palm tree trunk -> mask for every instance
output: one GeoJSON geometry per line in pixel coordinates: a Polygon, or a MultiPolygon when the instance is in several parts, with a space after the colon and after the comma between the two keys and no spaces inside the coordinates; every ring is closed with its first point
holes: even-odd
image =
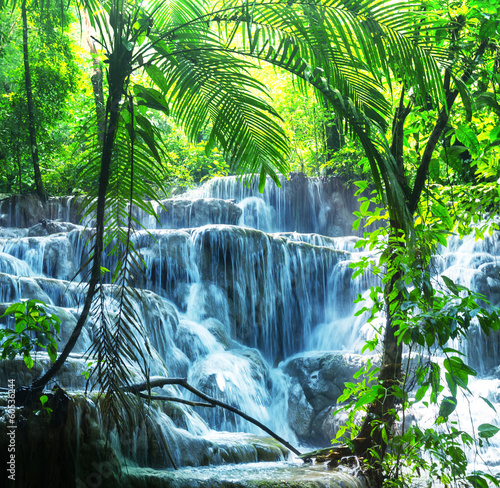
{"type": "Polygon", "coordinates": [[[108,189],[112,159],[119,118],[119,109],[122,96],[122,90],[125,78],[115,84],[115,89],[110,94],[106,108],[106,122],[101,157],[101,166],[96,213],[96,224],[91,273],[83,308],[76,325],[69,339],[61,353],[49,370],[32,384],[32,391],[41,391],[46,385],[57,373],[66,360],[76,343],[87,320],[94,297],[98,291],[101,281],[101,261],[104,243],[106,194],[108,189]]]}
{"type": "Polygon", "coordinates": [[[21,8],[22,12],[23,32],[23,53],[25,76],[25,84],[28,113],[28,120],[31,154],[33,166],[36,191],[37,194],[44,204],[47,197],[43,184],[39,164],[39,158],[36,134],[36,130],[32,89],[32,84],[29,60],[28,39],[28,30],[26,0],[23,0],[21,8]]]}

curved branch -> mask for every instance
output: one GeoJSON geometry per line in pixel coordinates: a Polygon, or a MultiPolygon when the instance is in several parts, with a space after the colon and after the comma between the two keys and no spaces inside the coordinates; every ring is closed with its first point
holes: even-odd
{"type": "Polygon", "coordinates": [[[212,408],[216,406],[209,403],[197,402],[186,400],[181,398],[164,396],[160,395],[149,395],[142,393],[138,393],[138,397],[150,400],[154,400],[167,401],[185,404],[191,406],[197,406],[208,407],[212,408]]]}
{"type": "Polygon", "coordinates": [[[291,451],[298,456],[302,455],[297,449],[270,429],[260,422],[237,408],[209,396],[199,390],[188,383],[186,379],[182,378],[174,378],[152,377],[149,382],[145,382],[128,386],[123,388],[124,391],[128,391],[142,396],[141,392],[148,389],[148,384],[150,388],[168,385],[176,385],[181,386],[207,402],[213,406],[219,406],[238,415],[262,429],[272,437],[291,451]]]}
{"type": "MultiPolygon", "coordinates": [[[[409,201],[409,210],[412,216],[416,210],[427,179],[428,172],[433,153],[438,142],[449,120],[450,115],[450,111],[459,93],[458,89],[448,92],[445,103],[438,116],[436,123],[425,147],[420,166],[417,171],[413,189],[409,201]]],[[[486,50],[490,40],[489,38],[482,41],[478,48],[470,65],[465,71],[460,79],[464,84],[470,79],[474,72],[475,67],[486,50]]]]}

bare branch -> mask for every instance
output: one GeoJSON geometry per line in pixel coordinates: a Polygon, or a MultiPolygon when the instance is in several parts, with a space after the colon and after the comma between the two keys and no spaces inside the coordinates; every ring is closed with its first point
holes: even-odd
{"type": "MultiPolygon", "coordinates": [[[[142,396],[141,392],[156,387],[161,387],[167,385],[176,385],[181,386],[207,402],[213,406],[217,405],[238,415],[257,426],[263,430],[295,454],[299,456],[302,454],[299,451],[289,443],[263,424],[254,418],[246,414],[237,408],[209,396],[187,383],[187,380],[183,378],[174,378],[152,377],[149,382],[145,382],[124,387],[124,391],[128,391],[142,396]]],[[[145,398],[149,398],[146,394],[145,398]]]]}

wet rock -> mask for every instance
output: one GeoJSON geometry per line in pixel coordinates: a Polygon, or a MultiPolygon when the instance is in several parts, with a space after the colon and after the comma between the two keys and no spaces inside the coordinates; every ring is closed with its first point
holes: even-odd
{"type": "Polygon", "coordinates": [[[253,465],[214,467],[203,469],[185,468],[179,471],[159,472],[154,470],[131,467],[124,476],[123,488],[244,488],[281,488],[285,486],[289,488],[366,488],[364,481],[348,471],[326,470],[322,465],[289,465],[282,463],[271,465],[267,463],[262,465],[257,464],[253,465]]]}
{"type": "Polygon", "coordinates": [[[211,352],[218,350],[223,351],[222,347],[218,343],[216,339],[207,328],[195,322],[186,320],[182,320],[179,325],[176,332],[175,341],[177,345],[186,355],[192,362],[203,356],[211,352]]]}
{"type": "Polygon", "coordinates": [[[318,353],[309,355],[299,355],[285,362],[282,369],[293,378],[296,378],[303,389],[306,397],[316,411],[321,410],[329,404],[335,403],[342,392],[346,381],[352,381],[354,374],[366,363],[366,357],[359,355],[335,353],[318,353]]]}
{"type": "Polygon", "coordinates": [[[229,200],[211,198],[201,199],[188,199],[176,198],[161,201],[161,205],[158,209],[158,217],[162,228],[169,229],[192,228],[212,224],[228,224],[233,225],[237,224],[241,215],[242,211],[233,201],[229,200]]]}
{"type": "MultiPolygon", "coordinates": [[[[270,387],[270,374],[269,365],[261,359],[256,361],[249,359],[259,354],[241,346],[237,349],[212,353],[199,358],[190,369],[188,377],[188,383],[210,396],[235,407],[266,424],[269,420],[269,411],[263,406],[272,403],[270,387]]],[[[258,428],[250,424],[240,416],[219,408],[213,409],[207,408],[199,413],[213,429],[231,431],[246,431],[259,432],[258,428]]]]}
{"type": "Polygon", "coordinates": [[[313,178],[301,173],[291,173],[288,179],[280,178],[281,188],[277,187],[269,177],[263,193],[259,193],[257,181],[244,186],[236,177],[219,178],[211,180],[191,194],[211,198],[234,198],[244,210],[245,224],[251,226],[256,226],[262,230],[276,232],[293,230],[297,232],[306,233],[315,232],[327,236],[352,235],[352,223],[354,219],[352,212],[359,209],[359,204],[348,189],[342,179],[334,177],[313,178]],[[257,215],[246,216],[249,207],[256,211],[257,215]],[[259,198],[262,202],[256,203],[254,198],[259,198]]]}
{"type": "Polygon", "coordinates": [[[492,369],[492,375],[497,378],[500,379],[500,365],[492,369]]]}
{"type": "Polygon", "coordinates": [[[56,197],[50,198],[44,205],[36,195],[13,195],[5,198],[0,202],[0,214],[3,214],[4,224],[12,227],[27,228],[37,225],[40,221],[61,220],[66,222],[79,223],[79,212],[80,200],[73,197],[56,197]]]}
{"type": "MultiPolygon", "coordinates": [[[[284,461],[288,456],[288,450],[267,437],[245,434],[213,433],[204,438],[177,427],[163,411],[153,406],[144,408],[127,416],[127,420],[118,431],[112,417],[109,433],[105,427],[98,395],[90,398],[77,394],[67,395],[62,391],[65,403],[54,403],[57,394],[47,393],[49,399],[47,405],[54,409],[50,416],[43,411],[35,398],[32,408],[15,409],[16,435],[16,487],[30,488],[34,478],[40,486],[81,486],[99,479],[103,486],[109,488],[134,486],[133,482],[119,476],[129,472],[129,467],[124,466],[133,458],[133,465],[146,471],[151,468],[159,469],[158,473],[166,473],[165,468],[173,467],[172,460],[178,466],[205,466],[224,463],[243,463],[263,461],[284,461]]],[[[7,431],[8,407],[6,395],[0,395],[0,446],[3,461],[6,455],[9,438],[7,431]]]]}
{"type": "MultiPolygon", "coordinates": [[[[41,351],[33,351],[32,355],[35,365],[30,370],[26,366],[23,359],[19,356],[11,360],[2,360],[2,368],[0,368],[0,384],[7,385],[9,380],[14,380],[16,387],[29,386],[34,380],[38,378],[51,367],[52,363],[45,352],[41,351]]],[[[62,366],[55,378],[55,382],[63,388],[79,390],[85,389],[86,385],[86,379],[83,373],[87,368],[87,361],[82,358],[71,355],[67,361],[62,366]]]]}
{"type": "Polygon", "coordinates": [[[296,380],[292,380],[292,383],[289,389],[288,396],[288,420],[297,436],[301,439],[306,439],[310,437],[311,428],[311,424],[315,416],[315,412],[312,406],[308,402],[301,386],[296,380]]]}
{"type": "Polygon", "coordinates": [[[29,229],[25,228],[13,228],[7,227],[9,228],[0,228],[0,239],[4,239],[17,238],[27,237],[29,229]]]}
{"type": "Polygon", "coordinates": [[[159,292],[165,291],[169,297],[173,298],[179,306],[185,302],[189,284],[198,280],[198,271],[194,258],[194,250],[192,245],[190,233],[182,230],[154,230],[149,233],[144,231],[138,232],[134,238],[135,244],[146,264],[146,276],[149,284],[149,288],[159,292]]]}
{"type": "Polygon", "coordinates": [[[29,228],[28,232],[28,236],[32,237],[45,236],[58,233],[67,232],[78,229],[83,229],[83,227],[78,225],[67,222],[60,222],[42,219],[42,221],[29,228]]]}
{"type": "Polygon", "coordinates": [[[337,424],[333,416],[337,401],[344,389],[344,383],[354,381],[353,375],[366,363],[368,358],[360,355],[335,353],[313,353],[315,354],[298,355],[288,360],[282,365],[282,369],[292,378],[288,401],[289,413],[291,420],[290,424],[299,438],[301,440],[312,445],[323,445],[330,443],[336,432],[337,424]]]}

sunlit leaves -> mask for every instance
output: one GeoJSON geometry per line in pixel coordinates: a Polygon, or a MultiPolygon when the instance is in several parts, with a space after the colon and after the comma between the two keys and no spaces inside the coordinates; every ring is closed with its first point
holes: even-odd
{"type": "Polygon", "coordinates": [[[477,156],[480,150],[480,145],[477,137],[473,130],[469,126],[464,124],[460,124],[455,130],[455,133],[458,140],[463,143],[465,147],[467,147],[474,156],[477,156]]]}
{"type": "Polygon", "coordinates": [[[8,306],[1,318],[12,317],[14,322],[14,329],[7,327],[0,329],[0,339],[4,341],[0,346],[1,355],[2,359],[13,359],[16,354],[22,354],[26,366],[30,369],[35,365],[31,353],[37,346],[43,348],[47,351],[49,358],[54,362],[57,357],[57,341],[60,330],[60,319],[56,315],[49,313],[46,309],[47,305],[39,300],[34,299],[23,302],[15,303],[8,306]]]}

